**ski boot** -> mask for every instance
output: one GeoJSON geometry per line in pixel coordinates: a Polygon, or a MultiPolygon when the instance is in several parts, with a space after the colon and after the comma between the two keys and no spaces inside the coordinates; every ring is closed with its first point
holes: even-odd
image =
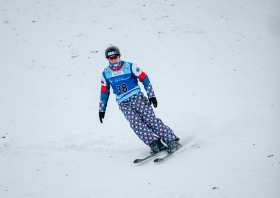
{"type": "Polygon", "coordinates": [[[153,154],[154,154],[166,149],[166,148],[162,143],[159,138],[157,141],[154,141],[150,143],[150,147],[151,149],[150,153],[153,154]]]}
{"type": "Polygon", "coordinates": [[[167,142],[167,151],[169,154],[174,152],[176,150],[180,148],[181,146],[181,145],[178,141],[181,139],[177,138],[175,140],[171,140],[167,142]]]}

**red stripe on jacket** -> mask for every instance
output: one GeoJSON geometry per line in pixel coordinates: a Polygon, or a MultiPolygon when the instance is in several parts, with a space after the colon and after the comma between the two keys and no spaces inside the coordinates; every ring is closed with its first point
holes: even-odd
{"type": "Polygon", "coordinates": [[[101,91],[106,93],[106,86],[101,86],[101,91]]]}
{"type": "Polygon", "coordinates": [[[145,80],[144,79],[146,76],[147,75],[143,72],[137,77],[141,80],[145,80]]]}

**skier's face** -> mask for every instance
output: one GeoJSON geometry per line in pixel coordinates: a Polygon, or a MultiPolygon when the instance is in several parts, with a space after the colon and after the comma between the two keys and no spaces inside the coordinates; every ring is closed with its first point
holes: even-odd
{"type": "Polygon", "coordinates": [[[111,56],[107,59],[113,64],[117,64],[119,60],[119,56],[111,56]]]}

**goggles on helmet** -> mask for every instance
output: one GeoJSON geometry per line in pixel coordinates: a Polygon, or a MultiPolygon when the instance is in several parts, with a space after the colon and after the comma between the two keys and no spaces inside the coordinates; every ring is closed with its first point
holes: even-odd
{"type": "Polygon", "coordinates": [[[111,61],[116,59],[120,57],[118,56],[112,56],[107,58],[111,61]]]}

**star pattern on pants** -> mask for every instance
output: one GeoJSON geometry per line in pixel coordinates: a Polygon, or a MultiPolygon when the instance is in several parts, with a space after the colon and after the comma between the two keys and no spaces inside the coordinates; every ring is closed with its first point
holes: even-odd
{"type": "Polygon", "coordinates": [[[125,100],[119,104],[120,111],[121,110],[125,117],[129,122],[131,127],[135,133],[145,144],[149,145],[152,141],[156,141],[160,137],[165,143],[170,140],[174,140],[177,138],[172,129],[167,126],[163,123],[161,119],[156,117],[152,107],[149,103],[147,99],[142,92],[136,94],[125,100]]]}

